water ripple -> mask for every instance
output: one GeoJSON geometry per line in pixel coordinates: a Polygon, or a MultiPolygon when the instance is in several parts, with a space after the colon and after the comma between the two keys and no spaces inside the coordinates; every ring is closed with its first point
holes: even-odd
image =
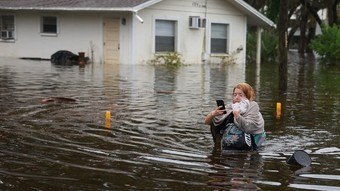
{"type": "Polygon", "coordinates": [[[194,65],[171,69],[160,66],[119,65],[91,64],[84,67],[74,66],[57,66],[45,61],[39,62],[14,59],[0,58],[0,187],[5,190],[63,190],[67,188],[77,190],[164,190],[168,189],[183,190],[267,190],[312,189],[337,189],[339,168],[334,167],[334,161],[339,159],[338,121],[340,93],[336,79],[340,69],[334,68],[329,71],[313,64],[290,63],[288,89],[283,105],[283,116],[279,120],[275,116],[275,104],[281,97],[277,91],[277,72],[275,63],[264,63],[258,80],[252,72],[256,70],[252,65],[248,65],[247,78],[237,65],[194,65]],[[215,100],[221,97],[227,101],[232,98],[231,93],[234,84],[245,80],[254,85],[257,93],[257,99],[266,122],[267,140],[263,149],[258,152],[222,152],[214,146],[209,127],[203,124],[204,118],[216,105],[215,100]],[[286,165],[286,160],[297,149],[306,151],[312,156],[312,165],[308,170],[286,165]],[[41,103],[42,99],[53,96],[77,99],[75,103],[41,103]],[[111,111],[110,121],[105,120],[105,111],[111,111]],[[308,77],[305,72],[311,72],[313,77],[308,77]]]}
{"type": "Polygon", "coordinates": [[[288,185],[288,187],[300,189],[310,190],[327,191],[339,191],[340,189],[340,187],[334,186],[315,185],[309,184],[292,184],[288,185]]]}

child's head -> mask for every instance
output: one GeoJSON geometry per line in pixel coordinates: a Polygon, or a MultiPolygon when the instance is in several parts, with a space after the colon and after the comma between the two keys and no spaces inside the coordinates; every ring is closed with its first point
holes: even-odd
{"type": "Polygon", "coordinates": [[[245,83],[241,83],[234,86],[233,93],[233,102],[239,102],[243,99],[247,98],[248,100],[253,101],[255,98],[255,94],[253,89],[249,84],[245,83]]]}

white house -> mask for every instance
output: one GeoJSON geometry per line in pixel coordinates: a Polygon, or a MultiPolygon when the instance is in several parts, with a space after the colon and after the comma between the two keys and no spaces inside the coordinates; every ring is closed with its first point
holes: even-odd
{"type": "Polygon", "coordinates": [[[220,62],[222,58],[236,52],[237,62],[245,63],[246,37],[247,27],[252,25],[259,26],[274,26],[274,23],[242,0],[70,0],[66,1],[62,0],[14,0],[0,0],[0,57],[17,57],[49,59],[52,54],[59,50],[68,50],[75,53],[83,52],[96,62],[127,64],[140,64],[145,63],[156,55],[168,52],[177,52],[182,55],[185,63],[220,62]]]}

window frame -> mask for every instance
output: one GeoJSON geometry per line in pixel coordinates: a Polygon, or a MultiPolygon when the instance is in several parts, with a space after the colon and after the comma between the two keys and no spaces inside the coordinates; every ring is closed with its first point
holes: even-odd
{"type": "MultiPolygon", "coordinates": [[[[59,32],[58,16],[57,18],[57,16],[49,15],[44,15],[40,17],[40,34],[43,36],[57,36],[59,32]],[[45,19],[44,21],[45,18],[55,18],[55,31],[50,32],[46,31],[44,31],[45,24],[46,25],[48,25],[44,23],[45,19]]],[[[51,23],[50,25],[52,25],[51,23]]]]}
{"type": "Polygon", "coordinates": [[[15,41],[16,37],[15,33],[16,31],[16,20],[15,15],[9,14],[1,14],[0,17],[0,41],[15,41]],[[13,28],[11,29],[2,29],[4,28],[3,25],[4,21],[3,23],[3,17],[5,16],[9,16],[13,18],[13,28]],[[6,30],[8,34],[10,32],[12,33],[12,37],[10,38],[2,38],[2,32],[6,32],[6,30]]]}
{"type": "Polygon", "coordinates": [[[165,54],[170,52],[164,52],[156,51],[156,21],[159,20],[169,21],[173,21],[175,26],[174,27],[174,47],[174,52],[180,53],[180,45],[179,47],[180,41],[180,33],[178,32],[180,29],[180,19],[177,17],[162,17],[156,16],[158,17],[153,16],[153,33],[152,40],[153,38],[152,49],[152,53],[155,54],[165,54]]]}
{"type": "Polygon", "coordinates": [[[160,53],[175,52],[176,50],[176,21],[170,20],[156,19],[155,22],[155,42],[154,47],[155,45],[155,51],[156,53],[160,53]],[[169,33],[172,33],[172,36],[169,35],[165,36],[165,35],[163,36],[157,35],[157,22],[167,22],[171,23],[172,26],[170,27],[174,30],[169,33]],[[170,38],[171,40],[171,45],[169,44],[170,46],[165,48],[165,49],[170,48],[174,50],[157,50],[157,45],[158,47],[157,41],[158,41],[157,39],[162,37],[165,38],[170,38]]]}
{"type": "MultiPolygon", "coordinates": [[[[213,22],[211,23],[210,24],[210,35],[209,42],[210,40],[210,45],[209,50],[210,48],[210,54],[218,55],[229,54],[230,50],[230,45],[229,47],[230,39],[230,24],[228,23],[221,23],[217,22],[213,22]],[[213,52],[213,47],[212,49],[213,44],[213,36],[212,32],[214,24],[215,25],[222,25],[226,26],[226,33],[225,37],[226,35],[225,42],[225,51],[221,52],[213,52]]],[[[214,38],[214,39],[218,39],[219,38],[214,38]]],[[[221,37],[220,39],[222,39],[221,37]]]]}

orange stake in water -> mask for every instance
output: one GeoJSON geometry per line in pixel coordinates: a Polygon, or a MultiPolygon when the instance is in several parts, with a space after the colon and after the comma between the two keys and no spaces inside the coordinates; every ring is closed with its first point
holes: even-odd
{"type": "Polygon", "coordinates": [[[276,107],[276,117],[279,118],[281,117],[281,103],[279,102],[277,102],[276,107]]]}
{"type": "Polygon", "coordinates": [[[105,116],[105,126],[106,128],[110,128],[111,124],[110,123],[111,115],[110,111],[106,111],[105,116]]]}
{"type": "Polygon", "coordinates": [[[105,115],[105,119],[108,120],[112,119],[111,118],[111,114],[110,111],[106,111],[105,115]]]}

